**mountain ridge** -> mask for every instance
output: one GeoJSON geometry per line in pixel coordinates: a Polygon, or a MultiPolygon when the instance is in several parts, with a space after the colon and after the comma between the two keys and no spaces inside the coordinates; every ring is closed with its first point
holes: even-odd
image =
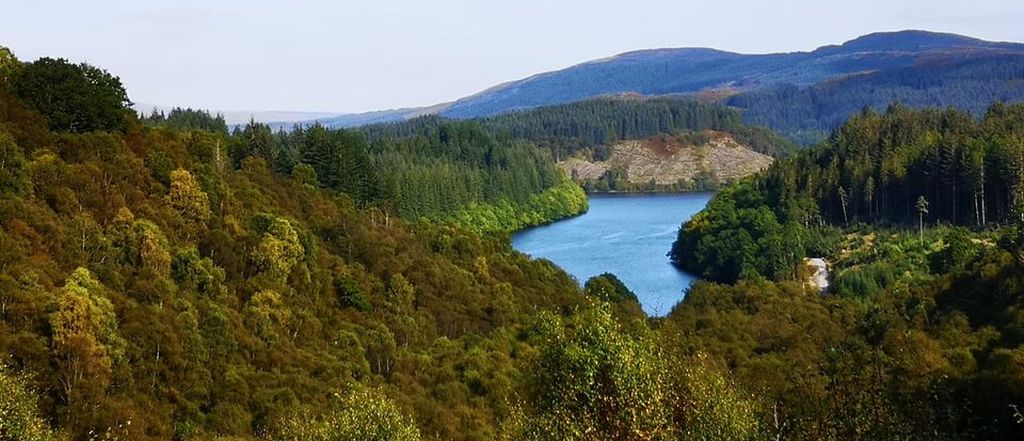
{"type": "MultiPolygon", "coordinates": [[[[844,119],[865,107],[882,109],[897,101],[912,107],[957,107],[976,112],[996,101],[1018,102],[1024,100],[1024,44],[1013,42],[994,42],[963,35],[916,30],[873,32],[838,44],[826,45],[807,51],[746,54],[705,47],[654,48],[629,51],[498,84],[453,101],[427,106],[320,117],[298,122],[306,125],[317,123],[336,128],[407,120],[428,114],[453,119],[470,119],[609,96],[690,97],[743,110],[746,123],[766,126],[805,143],[815,142],[844,119]]],[[[278,121],[276,127],[287,128],[296,123],[278,121]]]]}

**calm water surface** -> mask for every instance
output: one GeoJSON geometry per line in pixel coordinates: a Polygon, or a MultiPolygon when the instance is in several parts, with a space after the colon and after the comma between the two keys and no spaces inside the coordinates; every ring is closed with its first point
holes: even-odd
{"type": "Polygon", "coordinates": [[[516,249],[533,257],[549,259],[574,276],[581,284],[591,277],[606,272],[613,273],[636,293],[647,314],[660,316],[668,313],[675,304],[683,298],[685,291],[697,278],[671,265],[668,255],[681,223],[704,208],[712,195],[708,193],[676,194],[590,195],[589,210],[585,215],[539,227],[521,231],[513,235],[512,244],[516,249]]]}

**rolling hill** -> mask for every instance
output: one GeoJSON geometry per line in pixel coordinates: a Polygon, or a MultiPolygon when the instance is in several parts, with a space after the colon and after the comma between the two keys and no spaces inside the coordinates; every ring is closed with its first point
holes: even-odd
{"type": "Polygon", "coordinates": [[[318,120],[334,128],[360,125],[367,119],[373,122],[397,121],[430,113],[454,119],[485,117],[514,111],[611,95],[636,94],[647,96],[685,95],[740,108],[747,122],[765,125],[804,142],[816,140],[862,107],[883,108],[896,101],[912,106],[955,106],[979,113],[995,100],[1014,102],[1024,100],[1024,44],[986,41],[963,36],[921,31],[904,31],[866,35],[839,45],[825,46],[809,52],[748,55],[704,48],[655,49],[630,52],[495,86],[472,96],[426,108],[374,112],[369,119],[352,114],[318,120]]]}

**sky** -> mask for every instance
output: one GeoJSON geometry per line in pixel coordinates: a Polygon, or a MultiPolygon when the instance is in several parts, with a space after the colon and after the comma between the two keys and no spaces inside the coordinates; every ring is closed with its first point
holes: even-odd
{"type": "Polygon", "coordinates": [[[500,83],[631,50],[667,47],[709,47],[745,53],[804,51],[828,44],[836,44],[870,32],[915,29],[958,33],[995,41],[1024,41],[1024,1],[1018,0],[533,0],[502,1],[470,0],[302,0],[280,1],[254,0],[0,0],[0,45],[9,47],[23,62],[46,56],[89,62],[120,76],[134,102],[224,110],[261,110],[355,112],[430,105],[469,95],[500,83]]]}

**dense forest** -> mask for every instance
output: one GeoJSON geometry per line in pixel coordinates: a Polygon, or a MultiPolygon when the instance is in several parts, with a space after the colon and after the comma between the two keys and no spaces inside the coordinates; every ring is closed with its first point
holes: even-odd
{"type": "Polygon", "coordinates": [[[777,163],[756,178],[728,190],[688,225],[680,239],[675,259],[685,267],[699,269],[712,280],[733,281],[746,271],[774,278],[787,273],[806,253],[825,255],[829,246],[822,231],[830,226],[844,227],[859,224],[924,227],[938,224],[979,228],[1010,224],[1020,219],[1024,188],[1024,105],[994,104],[982,120],[975,120],[969,113],[955,110],[912,110],[894,104],[883,115],[867,109],[838,129],[822,147],[802,151],[777,163]]]}
{"type": "MultiPolygon", "coordinates": [[[[225,135],[225,157],[238,169],[246,158],[260,157],[276,174],[291,177],[311,186],[325,188],[346,194],[360,207],[376,207],[388,215],[444,222],[457,222],[476,231],[512,231],[527,226],[540,224],[587,210],[585,195],[556,168],[550,155],[528,142],[493,135],[476,122],[444,122],[407,132],[400,136],[375,137],[369,144],[364,133],[354,130],[328,129],[321,125],[297,126],[290,131],[274,131],[266,124],[251,122],[228,133],[222,117],[202,111],[175,108],[167,115],[155,112],[141,120],[145,126],[184,130],[201,130],[225,135]]],[[[168,176],[171,163],[158,152],[145,160],[161,169],[160,176],[168,176]]]]}
{"type": "MultiPolygon", "coordinates": [[[[698,132],[713,130],[729,133],[739,142],[759,152],[774,156],[783,156],[795,148],[794,143],[764,128],[745,125],[738,111],[685,98],[612,97],[591,99],[569,104],[557,105],[510,113],[478,120],[481,125],[491,132],[517,139],[529,140],[549,150],[556,159],[564,159],[586,149],[598,160],[606,159],[611,145],[622,140],[641,139],[652,136],[677,132],[698,132]]],[[[443,124],[446,119],[434,116],[426,116],[399,123],[389,123],[366,126],[362,129],[370,139],[405,137],[443,124]]]]}
{"type": "MultiPolygon", "coordinates": [[[[390,217],[384,205],[365,205],[375,194],[360,200],[364,174],[335,173],[330,167],[348,167],[341,160],[316,163],[318,148],[304,148],[313,158],[282,174],[277,156],[295,151],[260,149],[289,142],[328,149],[361,146],[359,134],[314,128],[278,138],[254,124],[231,135],[186,112],[163,117],[169,122],[136,119],[118,79],[95,67],[52,58],[21,64],[4,49],[0,69],[0,367],[0,439],[208,439],[214,436],[286,439],[494,439],[528,365],[542,346],[534,317],[543,310],[558,318],[592,303],[571,278],[547,262],[529,261],[501,240],[482,237],[454,225],[406,221],[390,217]]],[[[483,144],[497,165],[507,160],[483,144]]],[[[366,152],[361,166],[375,162],[366,152]]]]}
{"type": "Polygon", "coordinates": [[[1024,75],[1024,60],[1018,53],[979,58],[935,55],[914,65],[891,70],[875,71],[869,70],[808,86],[784,83],[726,98],[723,104],[743,109],[744,121],[750,124],[767,126],[803,144],[813,144],[827,138],[829,133],[866,106],[882,112],[892,103],[897,102],[915,108],[944,107],[950,106],[970,112],[977,116],[983,115],[993,101],[1019,102],[1024,100],[1024,90],[1021,86],[1024,75]]]}
{"type": "Polygon", "coordinates": [[[228,131],[227,123],[222,115],[212,115],[206,111],[189,108],[185,108],[175,107],[168,112],[164,112],[154,108],[150,114],[141,119],[142,124],[150,126],[160,126],[183,130],[203,130],[216,133],[221,133],[226,134],[228,131]]]}
{"type": "Polygon", "coordinates": [[[748,390],[761,390],[775,406],[777,429],[835,439],[1018,439],[1024,432],[1024,420],[1019,407],[1024,400],[1024,323],[1019,312],[1024,305],[1024,222],[1021,217],[1024,164],[1024,106],[995,104],[979,122],[963,111],[911,110],[894,105],[883,115],[866,110],[832,134],[827,143],[777,162],[764,173],[720,191],[705,210],[683,225],[671,255],[678,264],[714,282],[699,282],[666,320],[665,327],[680,327],[672,347],[716,354],[748,390]],[[804,257],[826,257],[831,270],[831,284],[823,295],[809,293],[804,257]]]}
{"type": "MultiPolygon", "coordinates": [[[[854,210],[857,149],[884,139],[892,162],[937,145],[947,132],[944,113],[893,111],[904,118],[866,114],[824,147],[786,159],[763,174],[728,187],[683,230],[680,242],[695,240],[707,277],[735,284],[698,283],[666,319],[644,317],[634,295],[614,275],[600,275],[581,285],[548,261],[534,261],[512,250],[504,235],[476,233],[506,229],[524,206],[558,207],[556,192],[579,193],[539,165],[550,166],[550,153],[475,123],[440,123],[397,137],[310,127],[286,135],[254,123],[228,134],[211,115],[187,111],[140,118],[129,110],[128,96],[118,79],[99,68],[52,58],[25,63],[0,48],[0,440],[262,439],[267,440],[814,440],[1019,439],[1024,427],[1024,323],[1021,319],[1024,236],[993,190],[1007,172],[985,168],[985,229],[959,208],[927,218],[914,200],[918,223],[895,210],[854,210]],[[445,185],[425,177],[403,182],[404,176],[446,172],[446,167],[472,170],[489,181],[436,190],[468,193],[464,207],[431,206],[426,192],[406,196],[428,213],[403,212],[394,185],[445,185]],[[828,256],[836,273],[828,296],[805,285],[798,258],[811,252],[828,256]],[[835,154],[845,189],[837,212],[830,195],[803,184],[819,159],[829,168],[835,154]],[[915,133],[907,123],[921,124],[921,138],[852,137],[859,123],[890,118],[891,133],[915,133]],[[938,220],[972,227],[933,226],[938,220]]],[[[1018,108],[995,108],[984,122],[964,125],[964,139],[983,143],[1020,134],[1018,108]]],[[[903,191],[910,181],[892,180],[882,191],[903,191]]],[[[948,204],[926,194],[936,215],[948,204]]]]}

